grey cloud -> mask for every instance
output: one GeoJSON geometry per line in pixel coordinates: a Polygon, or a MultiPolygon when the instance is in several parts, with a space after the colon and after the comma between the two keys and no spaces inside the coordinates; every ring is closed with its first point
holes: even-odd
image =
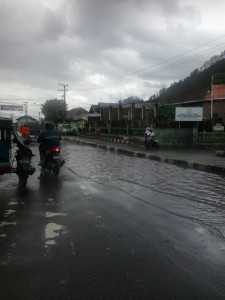
{"type": "Polygon", "coordinates": [[[74,0],[16,0],[0,0],[0,83],[11,82],[45,90],[50,89],[57,90],[57,82],[69,83],[71,90],[78,88],[95,87],[95,83],[105,87],[104,91],[98,90],[82,92],[80,96],[85,98],[94,97],[99,94],[116,93],[120,90],[123,96],[133,89],[143,88],[150,96],[152,91],[163,86],[163,82],[168,82],[183,78],[189,72],[178,68],[165,70],[163,62],[168,59],[193,48],[203,42],[213,38],[213,33],[197,29],[201,21],[201,12],[192,0],[186,1],[180,0],[74,0]],[[161,67],[161,71],[156,72],[157,66],[161,67]]]}
{"type": "Polygon", "coordinates": [[[58,11],[52,11],[51,9],[47,8],[43,16],[43,18],[41,22],[41,28],[40,37],[44,39],[45,40],[56,40],[60,38],[66,31],[67,27],[67,24],[65,16],[62,13],[58,11]]]}

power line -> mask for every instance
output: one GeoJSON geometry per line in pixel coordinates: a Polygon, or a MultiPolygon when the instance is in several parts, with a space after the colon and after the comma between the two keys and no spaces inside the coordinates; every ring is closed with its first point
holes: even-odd
{"type": "Polygon", "coordinates": [[[218,40],[216,39],[207,42],[198,47],[168,59],[152,66],[150,66],[128,74],[111,81],[109,81],[99,85],[93,85],[89,87],[82,88],[70,89],[73,90],[88,90],[103,89],[106,87],[112,86],[118,82],[118,80],[123,80],[127,82],[135,80],[138,78],[148,77],[152,75],[153,76],[157,76],[158,73],[180,65],[182,65],[182,69],[184,68],[184,64],[189,64],[185,67],[190,67],[190,66],[189,62],[202,56],[204,56],[201,61],[197,61],[200,63],[201,62],[205,62],[205,60],[217,51],[217,52],[222,50],[225,48],[225,44],[220,44],[215,47],[209,49],[198,53],[193,54],[193,55],[188,57],[181,60],[176,61],[177,58],[183,56],[188,53],[193,52],[198,49],[202,48],[204,45],[208,44],[213,41],[218,40]],[[143,71],[150,69],[150,68],[156,68],[151,71],[143,73],[143,71]],[[168,65],[168,62],[172,62],[170,63],[168,65]]]}

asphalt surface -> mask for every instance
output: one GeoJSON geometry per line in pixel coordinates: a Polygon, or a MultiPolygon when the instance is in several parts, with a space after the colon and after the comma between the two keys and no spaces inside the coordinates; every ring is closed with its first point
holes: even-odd
{"type": "Polygon", "coordinates": [[[114,138],[110,138],[76,137],[63,137],[63,139],[72,141],[77,143],[84,144],[111,151],[132,156],[144,158],[172,164],[185,168],[190,168],[206,172],[214,173],[225,176],[225,151],[213,148],[209,149],[196,149],[198,148],[190,149],[168,149],[152,150],[154,149],[146,150],[142,142],[136,142],[136,143],[114,138]]]}
{"type": "MultiPolygon", "coordinates": [[[[167,165],[164,170],[164,163],[152,163],[152,168],[142,171],[146,161],[145,154],[160,155],[164,150],[150,152],[137,145],[122,144],[110,141],[100,141],[70,137],[71,142],[62,143],[62,154],[67,159],[58,178],[48,175],[45,180],[38,180],[39,169],[29,178],[27,190],[18,190],[18,179],[15,174],[1,176],[0,181],[0,300],[75,300],[87,299],[94,300],[147,300],[151,299],[166,300],[225,300],[224,272],[225,268],[224,209],[224,178],[201,172],[195,172],[167,165]],[[144,158],[136,160],[139,168],[133,168],[132,161],[135,155],[144,158]],[[84,148],[74,142],[85,144],[84,148]]],[[[34,153],[33,163],[36,167],[39,160],[37,144],[32,144],[31,148],[34,153]]]]}

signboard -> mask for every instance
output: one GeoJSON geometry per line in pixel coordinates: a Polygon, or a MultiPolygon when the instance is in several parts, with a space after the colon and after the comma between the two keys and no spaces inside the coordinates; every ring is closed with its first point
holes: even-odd
{"type": "Polygon", "coordinates": [[[0,105],[0,110],[7,111],[23,111],[23,106],[21,105],[0,105]]]}
{"type": "Polygon", "coordinates": [[[201,107],[176,107],[175,120],[176,121],[202,121],[203,117],[203,108],[201,107]]]}
{"type": "Polygon", "coordinates": [[[219,131],[224,132],[224,126],[220,123],[215,123],[217,124],[213,126],[213,130],[215,131],[219,131]]]}

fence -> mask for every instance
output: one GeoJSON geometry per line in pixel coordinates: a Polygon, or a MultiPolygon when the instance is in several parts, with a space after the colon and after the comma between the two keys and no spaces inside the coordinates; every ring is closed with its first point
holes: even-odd
{"type": "Polygon", "coordinates": [[[221,133],[207,132],[197,133],[196,143],[199,144],[221,144],[225,143],[225,133],[221,133]]]}
{"type": "MultiPolygon", "coordinates": [[[[155,128],[154,130],[158,139],[160,144],[164,146],[168,146],[182,148],[191,147],[197,145],[209,145],[218,144],[225,145],[225,133],[215,132],[204,132],[198,133],[197,129],[187,128],[155,128]]],[[[111,136],[129,136],[129,139],[134,139],[142,141],[144,138],[144,134],[145,128],[135,128],[130,126],[120,127],[106,126],[100,128],[102,135],[111,136]]]]}

